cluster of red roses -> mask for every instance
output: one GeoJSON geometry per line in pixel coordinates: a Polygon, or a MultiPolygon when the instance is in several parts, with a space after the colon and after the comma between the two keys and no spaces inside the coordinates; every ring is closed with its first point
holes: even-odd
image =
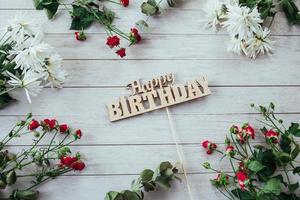
{"type": "MultiPolygon", "coordinates": [[[[116,35],[110,35],[112,36],[108,36],[106,44],[111,48],[117,47],[119,49],[116,52],[116,54],[120,56],[122,59],[125,55],[126,57],[126,49],[119,46],[120,44],[120,38],[116,35]]],[[[137,29],[135,28],[131,28],[130,31],[129,38],[124,37],[130,41],[130,45],[135,44],[141,41],[141,37],[137,29]]]]}
{"type": "MultiPolygon", "coordinates": [[[[70,134],[71,132],[69,126],[66,124],[59,124],[57,120],[55,119],[45,119],[41,121],[40,122],[34,119],[32,119],[28,125],[28,129],[35,132],[40,126],[44,131],[48,131],[57,130],[59,133],[64,134],[70,134]]],[[[74,157],[70,156],[61,156],[59,166],[62,167],[66,167],[73,168],[71,169],[82,171],[85,167],[85,163],[80,160],[78,156],[74,157]]],[[[75,140],[79,139],[82,137],[82,133],[80,129],[77,129],[74,133],[73,135],[75,140]]]]}
{"type": "MultiPolygon", "coordinates": [[[[32,119],[28,126],[28,129],[31,131],[35,131],[37,128],[42,127],[43,130],[46,130],[51,131],[55,129],[59,131],[59,132],[63,134],[65,133],[69,134],[70,133],[70,129],[68,125],[66,124],[58,124],[58,121],[54,119],[45,119],[41,121],[40,122],[34,119],[32,119]]],[[[75,139],[79,139],[82,137],[82,133],[80,129],[77,129],[73,135],[75,139]]]]}
{"type": "MultiPolygon", "coordinates": [[[[247,123],[241,127],[234,125],[230,128],[230,132],[235,138],[231,137],[240,145],[242,145],[249,141],[250,138],[255,140],[255,131],[252,126],[247,123]]],[[[231,142],[227,137],[225,141],[227,145],[224,153],[218,150],[216,144],[208,140],[202,141],[202,147],[206,149],[206,153],[210,155],[215,151],[220,153],[231,158],[235,158],[236,153],[238,152],[235,147],[231,145],[231,142]]],[[[235,173],[236,178],[239,185],[243,191],[249,182],[249,170],[246,168],[249,163],[249,158],[245,158],[244,160],[237,159],[238,161],[238,169],[235,173]]],[[[271,129],[263,133],[268,144],[275,143],[279,143],[279,133],[274,131],[271,129]]],[[[215,185],[221,185],[225,186],[229,184],[228,178],[229,179],[228,175],[220,172],[214,180],[215,185]]]]}
{"type": "Polygon", "coordinates": [[[85,168],[85,163],[83,162],[77,157],[66,156],[62,156],[60,160],[60,162],[59,166],[62,167],[69,167],[75,170],[81,171],[82,170],[85,168]]]}

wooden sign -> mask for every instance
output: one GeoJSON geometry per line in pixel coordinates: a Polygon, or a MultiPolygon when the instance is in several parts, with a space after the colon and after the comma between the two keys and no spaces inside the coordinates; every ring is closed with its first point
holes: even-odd
{"type": "Polygon", "coordinates": [[[211,94],[211,93],[208,87],[208,81],[207,77],[202,77],[193,81],[189,82],[185,85],[179,84],[174,84],[175,79],[173,74],[168,74],[153,79],[144,84],[143,84],[138,80],[131,82],[127,87],[132,91],[132,95],[128,96],[120,97],[118,101],[112,102],[107,105],[108,110],[109,114],[109,118],[111,122],[127,118],[138,115],[155,110],[170,106],[192,100],[211,94]]]}

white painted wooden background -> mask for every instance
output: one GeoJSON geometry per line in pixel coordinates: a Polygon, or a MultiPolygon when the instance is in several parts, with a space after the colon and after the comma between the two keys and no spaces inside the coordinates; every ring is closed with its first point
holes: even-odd
{"type": "MultiPolygon", "coordinates": [[[[46,40],[57,49],[64,59],[64,67],[70,74],[63,90],[53,90],[47,87],[38,98],[34,98],[31,105],[26,102],[23,92],[16,92],[12,94],[19,101],[0,111],[0,126],[1,136],[7,133],[17,119],[21,119],[26,113],[31,112],[38,118],[55,117],[60,121],[68,123],[73,127],[82,129],[84,136],[72,149],[83,152],[88,167],[81,173],[72,173],[52,181],[39,188],[42,200],[88,200],[103,199],[106,191],[128,189],[132,180],[146,167],[154,168],[163,160],[178,161],[165,110],[156,111],[137,117],[113,123],[109,123],[105,104],[129,92],[124,88],[127,83],[140,77],[146,80],[158,75],[170,72],[175,73],[178,84],[205,74],[209,77],[209,84],[213,94],[205,98],[171,108],[177,131],[186,158],[188,175],[191,183],[194,200],[224,199],[210,184],[209,179],[217,176],[201,168],[201,163],[208,160],[225,171],[229,171],[229,165],[207,156],[200,145],[200,141],[211,139],[221,145],[229,127],[234,123],[252,122],[259,129],[258,123],[254,120],[259,117],[250,107],[250,103],[265,104],[271,101],[275,103],[280,116],[288,121],[300,119],[300,28],[296,26],[288,26],[282,12],[277,14],[272,30],[272,37],[276,42],[273,57],[261,56],[255,61],[226,52],[228,37],[223,31],[217,34],[203,28],[202,21],[204,13],[200,10],[208,0],[185,0],[179,8],[166,10],[162,17],[153,17],[149,21],[152,28],[151,32],[143,35],[143,42],[128,49],[126,59],[119,59],[105,44],[106,36],[101,26],[95,25],[88,30],[88,40],[80,43],[74,39],[73,31],[68,30],[70,19],[66,10],[60,10],[55,20],[47,21],[44,11],[35,11],[30,0],[0,0],[0,21],[1,27],[10,18],[22,11],[43,23],[46,34],[46,40]]],[[[138,8],[142,1],[131,1],[128,10],[114,5],[109,5],[121,17],[114,22],[124,30],[129,30],[137,20],[147,18],[138,12],[138,8]]],[[[189,200],[185,182],[174,184],[170,191],[147,194],[145,199],[170,200],[189,200]]],[[[28,138],[16,142],[12,148],[18,149],[31,142],[28,138]]]]}

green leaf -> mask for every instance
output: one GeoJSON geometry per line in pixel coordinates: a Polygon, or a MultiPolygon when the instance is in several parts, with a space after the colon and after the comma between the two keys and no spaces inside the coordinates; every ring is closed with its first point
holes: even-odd
{"type": "Polygon", "coordinates": [[[294,192],[295,190],[299,188],[299,183],[297,182],[298,183],[290,184],[289,183],[288,188],[290,192],[294,192]]]}
{"type": "Polygon", "coordinates": [[[73,9],[72,14],[73,19],[71,25],[70,29],[74,30],[78,30],[85,29],[92,25],[93,21],[94,21],[94,17],[93,13],[89,12],[86,8],[79,6],[73,5],[73,9]]]}
{"type": "Polygon", "coordinates": [[[291,150],[291,139],[290,139],[288,134],[286,134],[282,135],[282,136],[279,144],[281,149],[285,152],[289,154],[290,154],[291,150]]]}
{"type": "Polygon", "coordinates": [[[42,4],[42,0],[33,0],[34,7],[38,10],[42,10],[43,8],[42,4]]]}
{"type": "Polygon", "coordinates": [[[160,13],[159,9],[160,10],[155,0],[148,0],[147,2],[143,2],[141,5],[141,12],[147,15],[147,16],[151,16],[160,14],[160,13]]]}
{"type": "Polygon", "coordinates": [[[299,166],[295,168],[294,167],[293,174],[299,174],[300,172],[300,166],[299,166]]]}
{"type": "Polygon", "coordinates": [[[167,2],[170,8],[171,7],[175,7],[176,3],[176,0],[167,0],[167,2]]]}
{"type": "Polygon", "coordinates": [[[57,3],[54,3],[50,5],[45,7],[46,11],[46,12],[48,19],[52,19],[56,13],[58,9],[59,5],[58,1],[57,3]]]}
{"type": "Polygon", "coordinates": [[[290,155],[288,153],[282,152],[279,154],[279,160],[283,163],[285,164],[286,163],[290,162],[292,160],[290,155]]]}
{"type": "Polygon", "coordinates": [[[154,173],[153,171],[149,169],[146,169],[142,171],[140,177],[141,177],[141,181],[143,182],[147,182],[151,181],[154,173]]]}
{"type": "Polygon", "coordinates": [[[296,157],[297,159],[298,154],[299,156],[300,149],[299,144],[297,144],[294,149],[291,153],[291,158],[293,161],[296,157]]]}
{"type": "Polygon", "coordinates": [[[111,191],[107,193],[105,197],[105,200],[124,200],[122,196],[119,192],[111,191]]]}
{"type": "Polygon", "coordinates": [[[235,196],[241,200],[256,200],[255,196],[252,196],[252,194],[250,192],[241,190],[241,189],[238,188],[230,191],[233,193],[234,197],[235,196]]]}
{"type": "Polygon", "coordinates": [[[272,152],[272,150],[266,150],[264,151],[260,150],[257,157],[258,161],[262,163],[265,167],[257,173],[258,176],[260,180],[265,182],[266,181],[273,175],[276,170],[277,167],[275,157],[272,152]]]}
{"type": "Polygon", "coordinates": [[[124,200],[142,200],[142,199],[136,192],[128,191],[130,190],[126,190],[122,192],[124,200]]]}
{"type": "Polygon", "coordinates": [[[278,179],[286,188],[288,184],[284,181],[284,179],[282,175],[278,175],[271,178],[275,178],[278,179]]]}
{"type": "Polygon", "coordinates": [[[281,192],[280,180],[279,180],[276,178],[271,178],[271,179],[267,181],[266,185],[264,186],[263,191],[266,193],[271,193],[277,195],[279,195],[281,192]]]}
{"type": "Polygon", "coordinates": [[[291,123],[291,125],[288,130],[289,133],[297,137],[300,137],[300,131],[299,124],[297,123],[291,123]]]}
{"type": "MultiPolygon", "coordinates": [[[[299,10],[295,3],[294,4],[293,0],[282,0],[281,2],[282,8],[289,22],[293,24],[300,24],[300,17],[299,10]]],[[[300,137],[300,133],[299,132],[297,137],[300,137]]]]}
{"type": "Polygon", "coordinates": [[[278,197],[279,200],[299,200],[300,198],[295,195],[296,194],[291,194],[281,193],[278,197]]]}
{"type": "Polygon", "coordinates": [[[264,166],[259,162],[255,160],[253,161],[251,161],[247,167],[252,171],[256,173],[263,169],[265,166],[264,166]]]}

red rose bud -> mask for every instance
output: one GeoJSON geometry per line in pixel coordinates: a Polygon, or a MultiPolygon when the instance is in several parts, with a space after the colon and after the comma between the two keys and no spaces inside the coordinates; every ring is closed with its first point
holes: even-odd
{"type": "Polygon", "coordinates": [[[239,127],[235,125],[233,125],[230,129],[230,133],[235,134],[239,133],[241,131],[239,127]]]}
{"type": "Polygon", "coordinates": [[[126,56],[126,49],[124,48],[122,48],[116,51],[117,56],[118,55],[122,58],[126,56]]]}
{"type": "Polygon", "coordinates": [[[202,143],[203,148],[207,149],[207,152],[206,153],[210,155],[210,154],[214,153],[213,152],[217,147],[218,146],[214,143],[209,142],[211,141],[206,140],[203,142],[202,143]]]}
{"type": "Polygon", "coordinates": [[[243,130],[245,131],[247,135],[253,139],[255,139],[255,132],[253,128],[248,124],[247,124],[243,126],[243,130]]]}
{"type": "Polygon", "coordinates": [[[78,158],[76,157],[66,156],[62,156],[64,157],[61,157],[60,161],[60,165],[65,166],[71,167],[73,163],[77,162],[78,160],[78,158]]]}
{"type": "Polygon", "coordinates": [[[75,170],[82,171],[85,167],[85,163],[81,161],[76,161],[78,162],[74,162],[71,167],[73,167],[71,168],[75,170]]]}
{"type": "Polygon", "coordinates": [[[129,4],[129,0],[120,0],[120,3],[125,7],[127,7],[129,4]]]}
{"type": "Polygon", "coordinates": [[[241,171],[239,171],[236,173],[236,177],[238,181],[239,185],[243,191],[245,188],[245,187],[249,181],[249,178],[247,174],[241,171]]]}
{"type": "Polygon", "coordinates": [[[106,44],[111,48],[112,48],[119,45],[120,44],[120,40],[118,36],[109,36],[107,39],[107,40],[106,44]]]}
{"type": "Polygon", "coordinates": [[[275,143],[273,144],[278,143],[279,135],[280,134],[272,130],[268,130],[270,131],[265,132],[265,135],[267,142],[273,143],[275,143]]]}
{"type": "Polygon", "coordinates": [[[81,41],[82,41],[86,40],[86,36],[84,32],[82,31],[78,32],[75,32],[75,36],[76,40],[81,41]]]}
{"type": "Polygon", "coordinates": [[[36,129],[40,126],[39,122],[34,119],[29,123],[28,128],[28,129],[32,131],[36,129]]]}
{"type": "Polygon", "coordinates": [[[141,37],[137,29],[135,28],[131,28],[130,31],[131,32],[130,35],[130,40],[132,44],[135,44],[141,41],[141,37]]]}
{"type": "Polygon", "coordinates": [[[80,139],[82,137],[82,133],[80,129],[76,130],[74,135],[75,139],[80,139]]]}
{"type": "Polygon", "coordinates": [[[227,146],[226,149],[225,154],[230,157],[234,157],[235,153],[234,147],[232,146],[227,146]]]}
{"type": "Polygon", "coordinates": [[[57,121],[54,119],[49,120],[51,119],[44,119],[43,123],[51,130],[55,128],[57,121]]]}
{"type": "Polygon", "coordinates": [[[63,124],[59,126],[59,129],[60,133],[64,133],[68,131],[69,129],[68,125],[67,124],[63,124]]]}

